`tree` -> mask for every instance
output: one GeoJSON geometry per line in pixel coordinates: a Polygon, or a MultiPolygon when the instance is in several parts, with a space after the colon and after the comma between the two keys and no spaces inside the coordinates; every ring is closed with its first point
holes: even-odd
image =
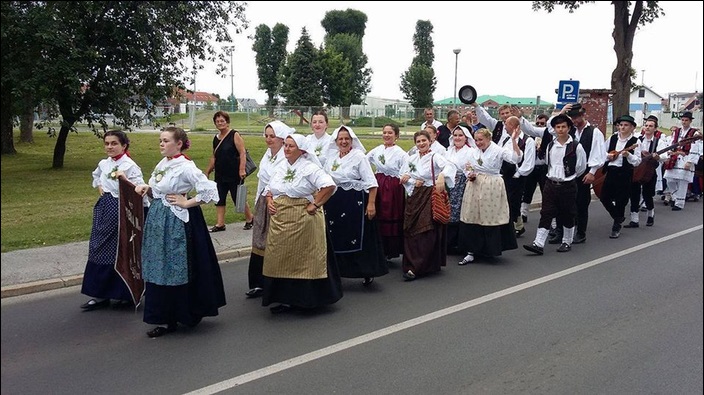
{"type": "MultiPolygon", "coordinates": [[[[61,126],[54,149],[53,168],[62,168],[68,134],[77,122],[87,122],[97,135],[107,129],[106,114],[114,115],[119,125],[126,128],[139,124],[141,120],[130,113],[134,107],[146,108],[149,116],[154,108],[149,102],[158,102],[170,96],[194,74],[189,69],[202,67],[196,63],[207,61],[217,62],[217,74],[226,76],[226,52],[217,50],[212,43],[231,41],[230,27],[238,34],[247,24],[244,14],[245,5],[237,2],[197,1],[164,2],[158,1],[119,1],[109,2],[98,1],[94,2],[3,2],[3,50],[5,46],[5,30],[14,32],[8,45],[13,53],[19,53],[26,48],[41,55],[27,63],[28,71],[19,70],[3,55],[3,107],[7,96],[14,103],[22,102],[22,97],[13,86],[5,84],[5,65],[9,64],[10,72],[21,77],[18,83],[26,91],[31,92],[34,102],[55,103],[61,115],[61,126]],[[5,17],[6,8],[14,14],[32,16],[15,20],[5,17]],[[37,75],[37,79],[29,79],[26,75],[37,75]],[[27,21],[31,22],[24,26],[20,24],[27,21]]],[[[3,144],[5,140],[5,117],[17,115],[16,111],[7,114],[2,108],[3,144]]]]}
{"type": "Polygon", "coordinates": [[[277,96],[279,92],[280,70],[286,58],[286,47],[288,43],[288,38],[289,28],[283,24],[277,23],[272,30],[267,26],[263,24],[259,25],[255,30],[255,36],[252,48],[256,53],[255,61],[259,80],[258,88],[267,92],[268,98],[266,104],[271,118],[274,114],[274,108],[278,103],[277,96]]]}
{"type": "MultiPolygon", "coordinates": [[[[632,51],[635,33],[638,27],[651,23],[659,17],[666,15],[657,1],[636,1],[632,2],[620,1],[613,1],[614,13],[614,27],[612,35],[614,40],[614,48],[617,59],[616,68],[612,71],[611,88],[615,92],[612,100],[613,104],[613,115],[618,116],[629,113],[633,51],[632,51]],[[630,10],[631,4],[635,5],[631,14],[630,10]]],[[[533,11],[543,9],[549,13],[553,11],[555,5],[563,5],[571,14],[584,3],[595,3],[592,1],[533,1],[533,11]]]]}
{"type": "Polygon", "coordinates": [[[354,72],[349,64],[345,59],[344,55],[331,48],[319,49],[319,64],[321,72],[321,83],[323,90],[323,102],[330,106],[336,107],[343,106],[351,102],[353,94],[352,85],[347,83],[340,83],[344,81],[352,81],[354,78],[354,72]]]}
{"type": "MultiPolygon", "coordinates": [[[[337,84],[348,84],[351,91],[350,96],[330,99],[339,102],[342,107],[342,117],[346,119],[349,115],[349,105],[361,103],[371,89],[371,78],[372,70],[367,67],[368,57],[363,53],[362,45],[367,18],[365,14],[356,10],[348,9],[344,11],[336,10],[326,12],[325,16],[321,23],[322,27],[326,30],[325,43],[325,49],[335,53],[341,53],[345,62],[349,64],[353,74],[351,80],[339,80],[337,84]]],[[[330,88],[331,91],[344,92],[345,89],[330,88]]]]}
{"type": "Polygon", "coordinates": [[[298,107],[301,110],[305,110],[309,107],[320,107],[322,103],[321,76],[318,58],[318,51],[313,44],[305,27],[304,27],[295,49],[293,53],[288,56],[286,64],[282,71],[282,95],[286,100],[286,106],[298,107]]]}
{"type": "Polygon", "coordinates": [[[434,54],[433,50],[434,46],[431,36],[433,29],[433,24],[429,21],[418,20],[413,38],[414,49],[416,54],[408,70],[402,74],[400,89],[405,99],[409,100],[415,109],[415,117],[421,117],[424,108],[432,107],[433,99],[433,95],[435,91],[437,82],[432,65],[434,58],[434,54]]]}

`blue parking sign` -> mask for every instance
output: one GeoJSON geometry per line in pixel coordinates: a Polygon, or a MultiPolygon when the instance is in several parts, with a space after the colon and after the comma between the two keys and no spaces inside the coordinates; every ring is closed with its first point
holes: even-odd
{"type": "Polygon", "coordinates": [[[578,102],[579,92],[579,81],[569,80],[561,80],[559,82],[557,102],[565,104],[568,103],[574,103],[578,102]]]}

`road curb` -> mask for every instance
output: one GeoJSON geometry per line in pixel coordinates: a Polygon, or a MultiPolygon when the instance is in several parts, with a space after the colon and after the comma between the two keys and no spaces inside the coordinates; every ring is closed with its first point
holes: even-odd
{"type": "MultiPolygon", "coordinates": [[[[1,288],[1,299],[19,296],[52,290],[76,286],[81,284],[83,279],[83,274],[64,277],[62,277],[37,281],[14,285],[6,286],[1,288]]],[[[217,253],[218,261],[222,263],[229,260],[246,257],[251,254],[251,247],[224,251],[217,253]]]]}

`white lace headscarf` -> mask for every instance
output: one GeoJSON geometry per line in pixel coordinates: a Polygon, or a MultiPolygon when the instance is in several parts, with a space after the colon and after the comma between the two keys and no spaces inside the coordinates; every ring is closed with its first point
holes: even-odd
{"type": "Polygon", "coordinates": [[[332,139],[330,145],[330,149],[338,150],[336,141],[338,134],[341,130],[346,130],[349,134],[352,140],[352,149],[359,149],[361,152],[366,153],[366,149],[365,148],[359,139],[353,131],[349,126],[342,125],[334,130],[332,134],[332,139]]]}
{"type": "Polygon", "coordinates": [[[295,128],[290,127],[281,121],[276,120],[267,124],[264,128],[265,131],[267,127],[271,127],[274,130],[275,136],[283,140],[288,136],[296,132],[295,128]]]}
{"type": "Polygon", "coordinates": [[[300,134],[293,133],[286,137],[292,138],[295,142],[298,147],[302,152],[302,157],[307,160],[315,164],[322,169],[322,165],[318,157],[313,153],[308,153],[307,148],[308,150],[306,137],[300,134]]]}

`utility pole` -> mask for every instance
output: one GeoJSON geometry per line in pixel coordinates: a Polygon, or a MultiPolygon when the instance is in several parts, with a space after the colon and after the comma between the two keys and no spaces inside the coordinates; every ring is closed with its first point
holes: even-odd
{"type": "Polygon", "coordinates": [[[456,104],[457,98],[457,80],[458,60],[458,56],[462,49],[458,48],[453,50],[453,52],[456,56],[455,69],[454,90],[453,103],[453,108],[457,109],[457,102],[456,104]]]}
{"type": "Polygon", "coordinates": [[[231,79],[231,96],[230,94],[231,107],[230,111],[233,112],[235,111],[235,106],[234,87],[234,83],[233,60],[233,55],[235,48],[234,44],[230,46],[225,46],[224,49],[228,51],[230,55],[230,59],[231,73],[230,75],[231,79]]]}

